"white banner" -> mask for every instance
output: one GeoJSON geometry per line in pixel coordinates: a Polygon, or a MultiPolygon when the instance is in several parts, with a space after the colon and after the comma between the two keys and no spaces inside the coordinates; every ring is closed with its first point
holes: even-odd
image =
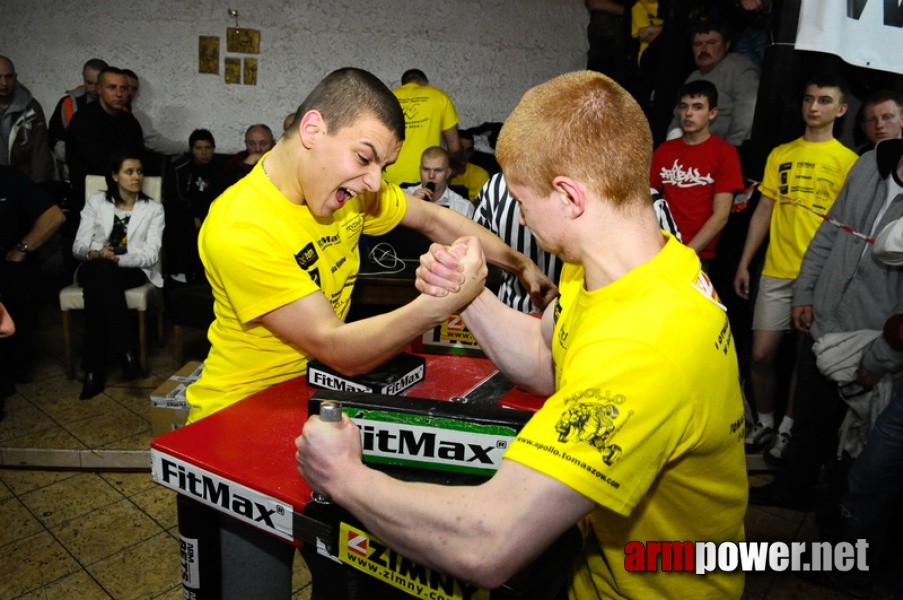
{"type": "Polygon", "coordinates": [[[802,0],[795,48],[799,50],[808,50],[828,53],[837,55],[850,64],[880,70],[903,74],[903,7],[900,0],[802,0]]]}

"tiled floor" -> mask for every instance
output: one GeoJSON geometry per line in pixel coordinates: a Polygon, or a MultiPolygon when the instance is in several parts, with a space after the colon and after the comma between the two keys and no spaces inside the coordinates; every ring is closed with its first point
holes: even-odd
{"type": "MultiPolygon", "coordinates": [[[[79,401],[80,381],[66,379],[58,311],[51,303],[43,309],[37,343],[40,350],[32,383],[18,385],[18,392],[7,400],[7,417],[0,425],[0,469],[0,599],[96,599],[182,598],[174,494],[150,481],[147,453],[150,437],[148,394],[174,371],[169,324],[165,347],[149,346],[148,378],[127,384],[118,382],[114,371],[105,393],[89,401],[79,401]],[[21,463],[55,465],[57,469],[7,468],[21,463]],[[131,472],[108,470],[114,466],[133,467],[131,472]]],[[[810,541],[818,539],[813,516],[784,509],[750,507],[746,521],[747,538],[752,541],[810,541]]],[[[792,573],[748,573],[744,599],[837,598],[845,597],[811,585],[792,573]]],[[[310,598],[309,575],[300,558],[295,560],[294,598],[310,598]]],[[[205,349],[202,332],[186,331],[186,359],[204,359],[205,349]]],[[[753,484],[766,482],[768,475],[752,476],[753,484]]],[[[80,318],[74,318],[74,334],[82,325],[80,318]]]]}

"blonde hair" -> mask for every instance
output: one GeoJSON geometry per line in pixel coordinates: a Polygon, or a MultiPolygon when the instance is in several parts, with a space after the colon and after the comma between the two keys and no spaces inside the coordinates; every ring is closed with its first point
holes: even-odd
{"type": "Polygon", "coordinates": [[[443,159],[445,166],[448,167],[450,163],[447,151],[441,147],[437,146],[433,146],[424,150],[421,156],[421,162],[426,159],[443,159]]]}
{"type": "Polygon", "coordinates": [[[640,107],[628,93],[610,78],[592,71],[566,73],[527,91],[505,123],[498,138],[496,157],[509,181],[525,186],[538,195],[544,196],[551,192],[553,177],[566,175],[583,182],[592,191],[618,206],[649,201],[649,173],[652,150],[652,138],[648,122],[640,107]]]}

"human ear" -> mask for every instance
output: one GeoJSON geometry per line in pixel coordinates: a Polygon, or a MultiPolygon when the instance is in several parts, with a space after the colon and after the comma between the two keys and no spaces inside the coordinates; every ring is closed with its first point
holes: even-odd
{"type": "Polygon", "coordinates": [[[298,126],[300,139],[303,145],[308,148],[312,147],[317,137],[321,133],[327,133],[327,128],[321,112],[314,110],[306,112],[298,126]]]}

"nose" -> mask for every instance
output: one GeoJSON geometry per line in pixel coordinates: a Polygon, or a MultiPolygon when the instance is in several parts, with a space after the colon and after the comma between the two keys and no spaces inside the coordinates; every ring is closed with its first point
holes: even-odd
{"type": "Polygon", "coordinates": [[[367,191],[377,191],[380,189],[382,181],[382,172],[380,167],[378,164],[374,164],[372,168],[368,169],[366,173],[361,177],[367,191]]]}

